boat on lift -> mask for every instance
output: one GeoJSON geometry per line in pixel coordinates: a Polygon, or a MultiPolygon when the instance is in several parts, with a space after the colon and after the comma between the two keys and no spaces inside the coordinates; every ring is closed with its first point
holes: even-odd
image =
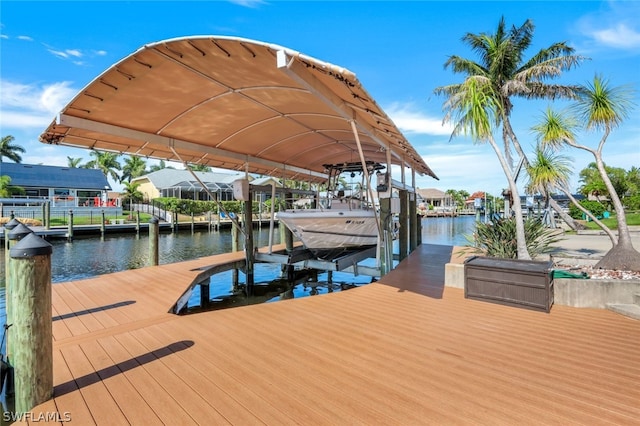
{"type": "Polygon", "coordinates": [[[327,190],[317,201],[318,208],[304,209],[291,209],[283,211],[277,213],[277,217],[304,245],[308,249],[320,258],[329,258],[337,255],[345,251],[371,247],[378,244],[379,234],[379,228],[374,201],[366,193],[370,182],[366,182],[365,176],[371,177],[374,173],[378,173],[386,167],[378,163],[366,162],[367,173],[364,173],[362,163],[349,163],[325,165],[329,173],[327,190]],[[363,177],[357,188],[345,189],[345,174],[354,179],[358,173],[363,177]]]}

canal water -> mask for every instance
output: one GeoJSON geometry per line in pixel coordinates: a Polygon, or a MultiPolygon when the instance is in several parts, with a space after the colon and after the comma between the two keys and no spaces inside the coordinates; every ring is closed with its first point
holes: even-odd
{"type": "MultiPolygon", "coordinates": [[[[141,268],[148,264],[149,246],[148,233],[137,234],[113,234],[103,237],[77,237],[71,242],[61,239],[49,241],[53,246],[52,259],[52,283],[79,280],[124,270],[141,268]]],[[[284,298],[294,298],[342,290],[371,282],[371,277],[334,272],[330,280],[327,273],[320,274],[313,282],[302,278],[292,286],[282,280],[280,264],[255,264],[256,295],[248,299],[242,290],[243,274],[239,274],[240,288],[232,286],[232,271],[213,276],[210,281],[210,295],[215,309],[216,304],[223,307],[275,301],[284,298]]],[[[159,237],[159,263],[164,264],[193,259],[231,251],[232,239],[230,229],[195,231],[184,230],[174,233],[161,233],[159,237]]],[[[475,216],[463,216],[455,218],[426,218],[422,220],[422,242],[428,244],[455,245],[467,245],[466,235],[470,235],[475,227],[475,216]]],[[[269,241],[269,228],[263,228],[254,230],[254,244],[260,247],[267,246],[269,241]]],[[[199,285],[189,301],[189,306],[197,306],[200,302],[199,285]]],[[[274,231],[273,244],[279,244],[279,232],[274,231]]],[[[4,265],[4,250],[0,250],[0,265],[4,265]]],[[[4,284],[4,268],[1,268],[0,283],[4,284]]],[[[0,289],[0,301],[4,300],[4,285],[0,289]]],[[[4,306],[0,305],[0,317],[4,311],[4,306]]]]}

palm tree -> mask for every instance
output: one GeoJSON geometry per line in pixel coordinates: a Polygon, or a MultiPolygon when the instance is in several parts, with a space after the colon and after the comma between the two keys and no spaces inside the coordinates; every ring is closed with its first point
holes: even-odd
{"type": "MultiPolygon", "coordinates": [[[[560,76],[564,70],[568,70],[580,64],[585,58],[574,54],[574,50],[564,42],[554,43],[548,47],[540,50],[526,61],[525,52],[531,45],[535,27],[531,20],[526,20],[523,25],[507,30],[504,17],[502,17],[494,34],[479,34],[467,33],[462,39],[480,58],[480,63],[454,55],[445,62],[445,68],[451,67],[453,72],[485,79],[491,85],[496,101],[501,107],[497,119],[502,125],[502,133],[505,155],[509,166],[513,167],[511,152],[512,144],[526,167],[528,160],[511,126],[510,119],[513,108],[511,97],[521,97],[532,99],[575,98],[577,87],[547,83],[546,81],[560,76]]],[[[461,83],[436,88],[434,93],[454,97],[465,83],[461,83]]],[[[563,211],[555,201],[551,200],[551,204],[565,222],[575,229],[579,227],[573,219],[563,211]]]]}
{"type": "Polygon", "coordinates": [[[640,254],[633,246],[625,215],[624,207],[607,173],[602,156],[602,151],[610,133],[627,117],[631,107],[631,91],[624,86],[610,87],[609,82],[596,74],[593,81],[582,87],[578,97],[571,111],[576,114],[587,130],[602,130],[603,134],[596,149],[578,143],[571,127],[576,127],[577,119],[573,117],[566,118],[561,114],[548,111],[544,122],[538,127],[543,131],[541,140],[546,144],[555,148],[566,145],[589,152],[594,156],[596,166],[608,192],[612,204],[615,210],[618,229],[617,244],[598,262],[597,267],[607,269],[640,270],[640,254]]]}
{"type": "Polygon", "coordinates": [[[118,160],[119,155],[111,152],[91,151],[90,155],[95,158],[86,163],[85,167],[101,170],[106,177],[111,177],[114,181],[118,182],[120,181],[120,177],[117,171],[121,170],[121,166],[118,160]]]}
{"type": "MultiPolygon", "coordinates": [[[[502,106],[498,97],[494,92],[494,88],[486,78],[470,75],[455,93],[451,95],[444,105],[446,113],[444,122],[453,122],[454,129],[451,137],[461,134],[470,135],[475,142],[488,142],[495,151],[509,184],[509,188],[515,201],[520,199],[515,179],[508,161],[493,137],[493,132],[500,119],[502,106]]],[[[521,202],[515,202],[514,207],[516,227],[517,253],[518,259],[528,260],[532,259],[527,249],[521,202]]]]}
{"type": "Polygon", "coordinates": [[[3,158],[7,158],[11,160],[16,163],[21,163],[22,159],[20,154],[26,152],[24,148],[21,146],[13,144],[15,137],[10,135],[2,137],[0,144],[0,161],[1,163],[3,158]]]}
{"type": "Polygon", "coordinates": [[[140,203],[143,199],[143,193],[138,190],[140,182],[123,182],[124,189],[122,194],[125,201],[129,201],[129,210],[131,210],[132,203],[140,203]]]}
{"type": "Polygon", "coordinates": [[[599,201],[607,195],[607,189],[601,177],[595,162],[591,162],[586,168],[580,171],[580,181],[583,185],[579,188],[579,192],[584,195],[587,196],[591,195],[596,197],[599,201]]]}
{"type": "Polygon", "coordinates": [[[0,176],[0,198],[9,198],[16,194],[21,194],[21,195],[25,194],[24,188],[11,185],[11,178],[6,175],[4,176],[0,176]]]}
{"type": "Polygon", "coordinates": [[[75,168],[80,167],[80,164],[82,160],[83,159],[79,157],[77,158],[67,156],[68,163],[68,167],[71,168],[75,168]]]}
{"type": "Polygon", "coordinates": [[[142,176],[147,173],[146,170],[146,161],[138,156],[130,156],[125,159],[123,168],[122,169],[122,180],[124,181],[131,182],[131,179],[142,176]]]}
{"type": "Polygon", "coordinates": [[[161,160],[160,159],[159,164],[151,165],[149,169],[150,172],[153,172],[161,170],[166,168],[169,169],[173,169],[175,168],[171,166],[167,166],[164,160],[161,160]]]}
{"type": "Polygon", "coordinates": [[[561,155],[555,154],[551,148],[547,147],[545,148],[538,144],[533,162],[527,166],[527,170],[529,178],[527,189],[530,193],[541,193],[545,199],[545,208],[548,208],[548,204],[551,197],[551,193],[558,189],[565,194],[575,206],[592,219],[592,220],[603,228],[611,240],[615,245],[615,235],[595,216],[590,211],[583,207],[573,195],[569,189],[569,178],[571,174],[570,159],[561,155]]]}
{"type": "Polygon", "coordinates": [[[190,163],[189,168],[194,171],[205,172],[211,172],[211,167],[203,164],[191,164],[190,163]]]}

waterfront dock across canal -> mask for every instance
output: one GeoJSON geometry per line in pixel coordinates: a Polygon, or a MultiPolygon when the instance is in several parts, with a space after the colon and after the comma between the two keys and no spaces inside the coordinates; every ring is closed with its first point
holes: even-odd
{"type": "Polygon", "coordinates": [[[634,424],[640,417],[640,350],[640,323],[606,310],[555,306],[547,313],[464,299],[463,290],[444,285],[444,264],[451,258],[451,247],[423,244],[380,281],[337,293],[186,315],[175,315],[168,312],[189,285],[208,267],[245,258],[239,252],[121,272],[84,280],[53,285],[54,398],[32,410],[32,418],[53,413],[73,424],[128,424],[141,425],[164,424],[272,424],[334,425],[339,424],[634,424]]]}

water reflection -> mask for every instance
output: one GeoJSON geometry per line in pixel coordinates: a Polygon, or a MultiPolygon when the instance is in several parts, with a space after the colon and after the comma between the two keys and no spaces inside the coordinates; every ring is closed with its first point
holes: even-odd
{"type": "Polygon", "coordinates": [[[463,246],[470,244],[465,238],[465,235],[471,236],[475,229],[475,216],[460,216],[458,217],[433,217],[425,218],[421,221],[422,227],[422,242],[428,244],[463,246]]]}
{"type": "MultiPolygon", "coordinates": [[[[78,236],[72,243],[62,239],[56,239],[49,241],[53,246],[51,261],[52,265],[52,283],[72,281],[125,270],[141,268],[148,264],[149,242],[148,233],[130,234],[107,234],[104,239],[94,236],[78,236]]],[[[158,243],[160,264],[172,263],[231,251],[232,245],[231,233],[228,229],[218,231],[207,231],[167,233],[160,234],[158,243]]],[[[269,230],[258,229],[253,232],[256,246],[266,246],[268,242],[269,230]]],[[[273,239],[275,245],[279,243],[279,235],[276,231],[273,239]]],[[[4,250],[0,250],[0,260],[4,266],[4,250]]],[[[0,277],[2,284],[4,284],[4,269],[0,277]]]]}

